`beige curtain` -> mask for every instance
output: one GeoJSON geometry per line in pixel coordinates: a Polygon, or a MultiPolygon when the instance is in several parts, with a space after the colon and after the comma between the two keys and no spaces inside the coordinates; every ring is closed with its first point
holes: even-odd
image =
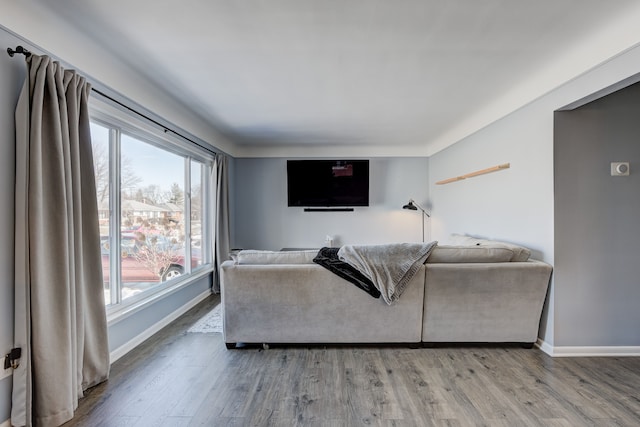
{"type": "Polygon", "coordinates": [[[220,292],[219,267],[225,260],[229,259],[230,243],[229,201],[228,164],[228,157],[219,153],[216,157],[214,168],[215,179],[214,181],[216,198],[215,203],[215,220],[214,233],[215,251],[214,249],[215,280],[213,286],[213,290],[216,294],[220,292]]]}
{"type": "Polygon", "coordinates": [[[13,426],[57,426],[71,419],[84,390],[103,381],[108,377],[109,359],[97,212],[87,100],[90,86],[83,77],[63,68],[48,57],[33,55],[27,59],[28,74],[16,110],[16,202],[15,343],[23,352],[20,366],[13,373],[12,422],[13,426]]]}

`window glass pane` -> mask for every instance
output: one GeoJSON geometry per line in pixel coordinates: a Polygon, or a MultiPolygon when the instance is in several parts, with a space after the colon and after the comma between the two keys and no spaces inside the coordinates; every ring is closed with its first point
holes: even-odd
{"type": "Polygon", "coordinates": [[[123,133],[121,139],[121,246],[120,250],[121,262],[122,296],[123,300],[183,274],[185,253],[184,200],[184,184],[185,178],[184,158],[146,143],[123,133]]]}
{"type": "Polygon", "coordinates": [[[210,243],[203,220],[207,214],[209,203],[204,188],[208,171],[204,158],[191,159],[191,154],[175,154],[173,146],[164,147],[166,142],[152,134],[135,137],[120,128],[108,124],[108,117],[104,123],[91,122],[91,128],[99,218],[105,302],[115,312],[120,304],[127,300],[125,304],[136,303],[145,298],[144,292],[155,288],[159,290],[172,286],[171,280],[189,273],[198,267],[211,264],[210,243]],[[190,252],[191,259],[190,263],[184,262],[190,252]],[[186,176],[187,165],[191,174],[186,176]]]}
{"type": "Polygon", "coordinates": [[[109,241],[110,237],[109,216],[109,192],[110,188],[109,165],[109,129],[92,122],[90,126],[91,132],[93,157],[96,188],[98,206],[102,261],[102,265],[104,280],[105,303],[108,305],[112,303],[110,287],[110,260],[109,241]]]}
{"type": "Polygon", "coordinates": [[[202,163],[192,160],[191,165],[191,246],[192,266],[194,268],[203,264],[202,254],[203,232],[202,218],[203,184],[204,165],[202,163]]]}

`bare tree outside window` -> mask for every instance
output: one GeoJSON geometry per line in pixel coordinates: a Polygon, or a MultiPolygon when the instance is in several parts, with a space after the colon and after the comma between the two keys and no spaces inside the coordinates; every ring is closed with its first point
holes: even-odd
{"type": "Polygon", "coordinates": [[[169,202],[178,205],[182,205],[184,202],[184,193],[179,184],[174,182],[171,186],[169,202]]]}
{"type": "MultiPolygon", "coordinates": [[[[109,149],[108,144],[93,144],[93,157],[98,203],[108,202],[109,196],[109,149]]],[[[122,156],[121,161],[121,188],[125,191],[130,190],[134,190],[142,180],[135,172],[128,157],[122,156]]]]}

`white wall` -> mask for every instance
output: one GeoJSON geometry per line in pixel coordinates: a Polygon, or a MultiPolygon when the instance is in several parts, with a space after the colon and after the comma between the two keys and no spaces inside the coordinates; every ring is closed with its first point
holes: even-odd
{"type": "MultiPolygon", "coordinates": [[[[452,146],[430,157],[429,162],[430,178],[430,193],[433,205],[432,233],[434,239],[444,239],[450,232],[464,232],[476,235],[502,239],[526,245],[534,250],[534,256],[554,264],[554,220],[553,129],[554,111],[640,73],[640,48],[635,47],[575,79],[452,146]],[[511,169],[441,186],[434,185],[435,181],[507,162],[511,163],[511,169]]],[[[571,346],[572,331],[555,322],[568,307],[555,304],[554,298],[555,290],[564,284],[556,281],[552,285],[541,327],[541,336],[549,346],[571,346]],[[562,342],[553,333],[563,327],[562,342]]]]}
{"type": "Polygon", "coordinates": [[[532,249],[535,257],[549,261],[553,259],[553,198],[553,180],[552,145],[540,144],[541,138],[551,139],[553,133],[552,122],[547,120],[542,112],[529,107],[492,126],[484,129],[474,136],[430,157],[430,189],[433,202],[433,214],[432,229],[435,239],[444,240],[450,233],[465,233],[520,243],[532,249]],[[511,168],[443,185],[434,185],[435,182],[508,162],[511,168]]]}
{"type": "MultiPolygon", "coordinates": [[[[377,244],[395,242],[422,241],[420,212],[401,210],[410,197],[426,208],[428,200],[428,162],[426,157],[407,158],[370,158],[370,207],[356,207],[354,212],[305,212],[300,207],[287,207],[286,158],[235,159],[235,166],[235,219],[233,247],[275,250],[285,247],[307,247],[314,248],[324,246],[326,234],[334,236],[334,246],[346,244],[377,244]]],[[[427,219],[426,224],[426,239],[429,239],[427,219]]]]}
{"type": "Polygon", "coordinates": [[[74,29],[71,25],[52,12],[45,2],[41,4],[32,0],[3,1],[1,7],[0,24],[20,37],[38,47],[34,52],[49,54],[61,60],[63,64],[79,71],[93,82],[98,82],[147,109],[152,109],[153,113],[220,150],[233,155],[234,145],[211,124],[202,119],[196,112],[188,110],[184,104],[168,95],[161,87],[154,85],[146,78],[127,64],[112,55],[109,51],[97,44],[90,38],[74,29]]]}

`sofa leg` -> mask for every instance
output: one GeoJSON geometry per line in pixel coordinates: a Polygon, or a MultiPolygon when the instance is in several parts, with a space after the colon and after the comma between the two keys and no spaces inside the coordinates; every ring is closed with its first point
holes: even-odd
{"type": "Polygon", "coordinates": [[[535,343],[531,342],[533,343],[521,343],[521,347],[524,349],[532,349],[534,347],[535,343]]]}
{"type": "Polygon", "coordinates": [[[225,343],[226,348],[229,350],[235,349],[236,347],[236,343],[227,343],[229,342],[225,343]]]}

